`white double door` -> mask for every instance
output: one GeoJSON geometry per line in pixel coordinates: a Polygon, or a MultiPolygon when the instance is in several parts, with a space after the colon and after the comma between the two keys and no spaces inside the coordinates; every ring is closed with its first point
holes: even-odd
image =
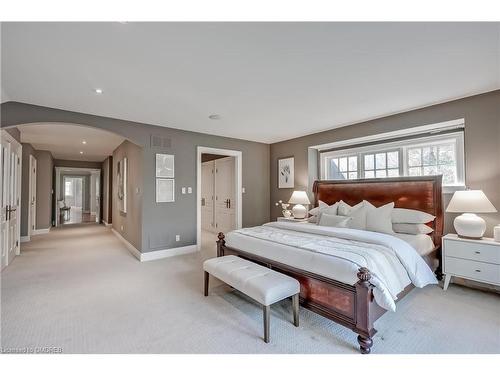
{"type": "Polygon", "coordinates": [[[20,253],[20,222],[21,172],[22,148],[20,144],[9,134],[5,130],[1,130],[0,167],[0,186],[1,190],[0,195],[0,228],[1,238],[0,242],[1,262],[1,269],[4,269],[7,265],[11,263],[15,256],[20,253]]]}
{"type": "Polygon", "coordinates": [[[227,157],[211,161],[202,163],[202,182],[201,197],[202,229],[213,232],[222,232],[226,233],[236,228],[236,203],[235,194],[236,190],[235,169],[235,157],[227,157]]]}

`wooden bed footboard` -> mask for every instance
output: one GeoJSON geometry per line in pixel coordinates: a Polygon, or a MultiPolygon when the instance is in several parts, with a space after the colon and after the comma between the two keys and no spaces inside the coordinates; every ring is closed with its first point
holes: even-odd
{"type": "Polygon", "coordinates": [[[361,353],[369,354],[373,344],[372,337],[376,334],[373,324],[386,310],[379,306],[375,301],[373,295],[373,286],[370,282],[371,276],[370,271],[366,268],[360,268],[357,274],[358,282],[354,285],[350,285],[312,273],[242,251],[225,245],[225,235],[219,232],[217,244],[217,256],[236,255],[288,275],[300,281],[300,304],[304,307],[350,329],[358,334],[357,338],[361,353]]]}

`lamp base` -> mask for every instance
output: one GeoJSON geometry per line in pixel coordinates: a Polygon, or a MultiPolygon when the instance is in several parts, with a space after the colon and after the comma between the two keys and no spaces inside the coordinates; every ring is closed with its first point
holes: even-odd
{"type": "Polygon", "coordinates": [[[301,204],[296,204],[292,209],[292,211],[294,218],[300,219],[304,219],[306,217],[307,211],[307,210],[305,206],[301,204]]]}
{"type": "Polygon", "coordinates": [[[474,239],[481,239],[486,229],[486,222],[480,217],[475,214],[471,213],[465,213],[455,218],[454,222],[454,226],[457,233],[459,237],[463,238],[474,239]]]}

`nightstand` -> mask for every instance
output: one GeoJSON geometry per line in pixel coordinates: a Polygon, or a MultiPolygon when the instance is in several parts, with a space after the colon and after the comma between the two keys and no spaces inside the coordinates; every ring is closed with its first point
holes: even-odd
{"type": "Polygon", "coordinates": [[[478,240],[461,238],[454,234],[448,234],[442,238],[442,251],[443,273],[446,275],[443,290],[447,289],[452,276],[454,276],[490,284],[500,286],[500,243],[490,238],[485,238],[478,240]]]}
{"type": "Polygon", "coordinates": [[[297,219],[292,217],[288,218],[284,217],[278,217],[277,220],[279,222],[290,222],[303,223],[308,222],[308,220],[307,218],[301,219],[297,219]]]}

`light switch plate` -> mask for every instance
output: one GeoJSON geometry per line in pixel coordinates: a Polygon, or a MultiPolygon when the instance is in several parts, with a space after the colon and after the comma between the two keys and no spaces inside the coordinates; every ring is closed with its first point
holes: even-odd
{"type": "Polygon", "coordinates": [[[180,241],[180,235],[176,235],[175,240],[176,238],[176,242],[180,241]]]}
{"type": "Polygon", "coordinates": [[[184,194],[186,194],[186,188],[184,187],[181,188],[181,193],[184,194]]]}
{"type": "Polygon", "coordinates": [[[242,193],[244,194],[246,192],[245,187],[242,187],[242,193]]]}
{"type": "Polygon", "coordinates": [[[191,194],[192,192],[192,187],[188,187],[188,194],[191,194]]]}

